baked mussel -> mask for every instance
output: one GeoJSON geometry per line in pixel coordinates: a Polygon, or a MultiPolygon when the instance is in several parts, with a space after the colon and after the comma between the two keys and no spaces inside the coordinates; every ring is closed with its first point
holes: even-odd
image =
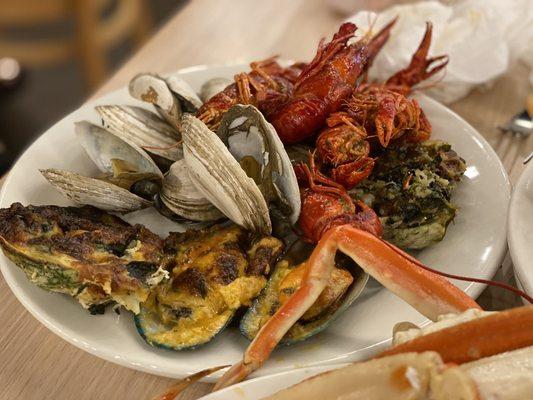
{"type": "MultiPolygon", "coordinates": [[[[326,287],[315,302],[285,335],[281,342],[283,344],[292,344],[306,339],[324,330],[360,296],[368,280],[368,275],[351,261],[343,255],[337,255],[335,262],[335,267],[326,287]]],[[[276,265],[265,287],[259,296],[254,300],[253,304],[240,321],[240,329],[242,334],[250,340],[254,338],[262,327],[268,320],[290,297],[299,287],[305,272],[305,263],[312,250],[312,246],[303,242],[297,242],[290,250],[276,265]]]]}
{"type": "Polygon", "coordinates": [[[138,331],[149,344],[175,350],[191,349],[209,342],[228,325],[240,307],[249,307],[268,281],[266,277],[282,250],[282,243],[276,238],[269,236],[253,236],[237,225],[220,224],[202,230],[179,233],[171,233],[165,242],[165,255],[164,266],[170,273],[170,279],[155,287],[146,301],[141,306],[141,311],[135,318],[138,331]]]}

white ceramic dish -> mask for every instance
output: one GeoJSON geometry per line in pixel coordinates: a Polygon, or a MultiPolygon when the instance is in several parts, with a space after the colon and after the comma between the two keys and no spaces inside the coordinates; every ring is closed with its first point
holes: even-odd
{"type": "MultiPolygon", "coordinates": [[[[470,125],[442,105],[421,95],[419,101],[434,127],[433,137],[448,141],[466,160],[469,166],[464,179],[454,197],[454,202],[460,206],[459,214],[444,240],[417,254],[422,262],[451,273],[487,278],[492,277],[504,254],[506,247],[506,212],[510,195],[509,182],[498,158],[489,145],[470,125]]],[[[101,316],[91,316],[74,301],[66,296],[48,293],[30,284],[20,270],[1,253],[0,258],[1,269],[8,284],[21,303],[43,324],[69,342],[97,356],[116,363],[150,373],[172,377],[180,377],[211,366],[230,364],[239,360],[248,342],[235,328],[228,329],[209,344],[194,351],[177,352],[149,347],[136,332],[132,317],[125,311],[119,318],[113,311],[101,316]]],[[[264,375],[293,369],[299,367],[346,362],[367,357],[385,345],[390,337],[393,325],[399,321],[408,320],[421,325],[426,319],[392,294],[371,281],[362,297],[327,330],[305,342],[276,350],[271,359],[257,374],[264,375]]],[[[130,98],[125,87],[85,105],[59,122],[42,135],[20,158],[9,174],[0,195],[0,207],[8,207],[11,203],[68,205],[67,201],[50,186],[38,172],[38,168],[62,168],[84,173],[97,172],[74,136],[73,122],[86,119],[96,122],[100,119],[92,108],[99,104],[141,104],[130,98]]],[[[200,67],[183,70],[179,73],[197,90],[206,79],[217,76],[231,77],[239,71],[248,69],[245,65],[200,67]]],[[[170,230],[181,230],[182,227],[161,217],[153,209],[127,215],[128,221],[143,223],[162,236],[170,230]]],[[[478,296],[484,286],[458,282],[454,283],[473,297],[478,296]]]]}
{"type": "Polygon", "coordinates": [[[282,372],[249,380],[236,384],[224,389],[206,395],[197,400],[259,400],[276,393],[281,390],[296,384],[306,379],[324,372],[349,365],[346,363],[332,366],[319,366],[295,369],[291,371],[282,372]]]}
{"type": "Polygon", "coordinates": [[[530,162],[524,170],[517,183],[514,190],[509,209],[508,229],[509,233],[508,238],[509,249],[513,263],[516,279],[521,289],[530,295],[533,295],[533,247],[532,243],[533,237],[533,162],[530,162]]]}

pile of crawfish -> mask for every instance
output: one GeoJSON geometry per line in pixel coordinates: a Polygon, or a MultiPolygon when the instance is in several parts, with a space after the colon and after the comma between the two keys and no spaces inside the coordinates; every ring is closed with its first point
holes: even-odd
{"type": "Polygon", "coordinates": [[[357,30],[353,23],[344,23],[329,43],[320,42],[316,56],[309,64],[297,63],[284,68],[273,58],[251,64],[251,72],[236,75],[234,82],[204,104],[196,115],[211,129],[216,130],[224,113],[234,104],[254,104],[273,125],[283,143],[289,145],[303,142],[313,145],[316,149],[309,157],[309,164],[297,164],[295,168],[301,186],[302,206],[300,226],[306,239],[316,242],[325,230],[348,221],[380,236],[381,226],[375,213],[363,204],[351,201],[347,191],[369,176],[373,169],[376,159],[374,155],[394,142],[402,141],[415,142],[428,139],[431,132],[431,125],[416,100],[408,97],[414,86],[443,69],[448,61],[447,56],[428,57],[433,25],[427,23],[425,34],[409,65],[396,73],[384,82],[367,82],[367,73],[375,57],[387,41],[396,20],[392,20],[374,36],[368,34],[356,41],[349,43],[357,30]]]}

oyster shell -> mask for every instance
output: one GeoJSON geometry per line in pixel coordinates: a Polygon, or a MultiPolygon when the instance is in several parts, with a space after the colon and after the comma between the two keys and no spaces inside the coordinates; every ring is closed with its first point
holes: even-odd
{"type": "Polygon", "coordinates": [[[275,205],[283,214],[287,216],[292,224],[296,223],[300,213],[301,203],[298,183],[289,157],[273,126],[268,122],[257,108],[251,105],[235,105],[225,113],[217,130],[217,134],[227,146],[230,152],[249,176],[253,178],[255,182],[259,187],[267,203],[275,205]]]}
{"type": "Polygon", "coordinates": [[[182,217],[195,221],[212,221],[222,218],[223,214],[207,199],[202,194],[196,187],[189,176],[188,168],[184,160],[179,160],[173,164],[165,176],[161,193],[160,194],[161,201],[174,213],[182,217]]]}
{"type": "Polygon", "coordinates": [[[82,205],[90,205],[106,211],[125,213],[149,207],[152,203],[125,189],[105,181],[80,175],[76,173],[55,169],[44,169],[40,171],[52,186],[68,198],[77,204],[82,205]]]}
{"type": "Polygon", "coordinates": [[[154,74],[146,73],[141,73],[136,76],[130,81],[129,90],[131,96],[139,100],[151,103],[155,106],[157,111],[173,126],[177,128],[181,125],[181,117],[184,112],[195,113],[201,107],[202,102],[191,87],[182,79],[177,76],[172,76],[164,78],[154,74]]]}
{"type": "Polygon", "coordinates": [[[149,152],[157,155],[169,160],[175,161],[183,158],[183,154],[180,135],[176,130],[155,114],[140,107],[130,106],[108,105],[96,106],[96,111],[100,114],[105,128],[120,138],[129,143],[133,143],[149,152]]]}
{"type": "Polygon", "coordinates": [[[260,190],[253,180],[249,178],[218,136],[211,131],[202,121],[189,114],[184,114],[182,118],[184,159],[189,169],[189,176],[199,191],[229,218],[237,224],[249,230],[266,234],[270,234],[272,228],[267,204],[260,190]]]}
{"type": "Polygon", "coordinates": [[[219,77],[214,78],[210,79],[203,84],[200,90],[200,99],[204,102],[208,101],[212,97],[223,90],[232,83],[231,79],[219,77]]]}

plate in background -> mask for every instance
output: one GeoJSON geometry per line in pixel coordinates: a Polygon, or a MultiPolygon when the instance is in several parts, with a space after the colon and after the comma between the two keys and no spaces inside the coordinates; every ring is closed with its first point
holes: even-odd
{"type": "Polygon", "coordinates": [[[531,296],[533,296],[533,161],[530,161],[522,173],[514,189],[509,210],[508,228],[509,234],[508,238],[509,248],[513,264],[516,279],[521,289],[531,296]]]}

